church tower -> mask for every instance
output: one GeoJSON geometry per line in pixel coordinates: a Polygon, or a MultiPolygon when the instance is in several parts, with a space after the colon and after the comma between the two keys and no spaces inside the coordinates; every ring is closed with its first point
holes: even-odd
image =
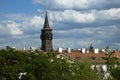
{"type": "Polygon", "coordinates": [[[47,10],[46,13],[44,25],[43,29],[41,29],[41,33],[40,37],[41,41],[41,49],[46,52],[54,50],[53,49],[52,42],[52,38],[53,34],[52,36],[52,30],[49,25],[47,13],[47,10]]]}

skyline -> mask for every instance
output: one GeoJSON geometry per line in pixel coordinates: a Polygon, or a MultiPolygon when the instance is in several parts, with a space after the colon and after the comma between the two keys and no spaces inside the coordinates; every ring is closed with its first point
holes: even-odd
{"type": "Polygon", "coordinates": [[[0,48],[2,48],[8,45],[13,46],[14,46],[19,49],[26,47],[25,48],[29,49],[30,46],[36,47],[40,47],[41,45],[40,34],[43,27],[45,15],[45,9],[48,8],[48,17],[50,26],[53,30],[53,46],[55,50],[59,47],[68,48],[68,47],[76,49],[81,48],[88,48],[91,43],[92,43],[95,48],[100,48],[100,49],[104,48],[108,46],[113,49],[118,49],[120,50],[120,7],[120,1],[116,0],[110,0],[109,2],[106,0],[99,0],[101,1],[95,0],[77,0],[75,3],[75,0],[19,0],[21,1],[15,0],[1,0],[0,3],[0,48]]]}

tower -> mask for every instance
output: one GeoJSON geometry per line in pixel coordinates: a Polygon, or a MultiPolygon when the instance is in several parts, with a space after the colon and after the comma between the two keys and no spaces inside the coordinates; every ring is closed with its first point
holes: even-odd
{"type": "Polygon", "coordinates": [[[47,14],[47,10],[46,13],[44,25],[43,29],[41,29],[41,33],[40,37],[41,41],[41,49],[46,52],[53,50],[52,41],[52,35],[53,37],[52,33],[52,29],[50,28],[47,14]]]}

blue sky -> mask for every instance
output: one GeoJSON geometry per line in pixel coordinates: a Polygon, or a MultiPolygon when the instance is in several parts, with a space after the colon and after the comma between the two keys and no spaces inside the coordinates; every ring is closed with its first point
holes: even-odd
{"type": "Polygon", "coordinates": [[[0,5],[1,14],[2,13],[7,14],[5,13],[9,14],[7,13],[22,13],[33,14],[33,13],[37,8],[38,10],[38,5],[37,5],[31,2],[33,1],[30,0],[1,0],[0,5]]]}
{"type": "Polygon", "coordinates": [[[40,47],[41,45],[41,41],[39,38],[44,22],[45,12],[46,6],[48,9],[48,14],[50,26],[53,30],[53,44],[55,50],[59,47],[68,48],[68,47],[76,49],[81,48],[88,48],[91,43],[92,43],[95,48],[99,48],[101,49],[107,47],[105,46],[110,46],[110,48],[115,49],[120,49],[120,1],[118,0],[75,0],[25,0],[0,0],[0,48],[2,48],[8,45],[16,47],[18,49],[27,48],[28,50],[30,46],[35,47],[40,47]]]}

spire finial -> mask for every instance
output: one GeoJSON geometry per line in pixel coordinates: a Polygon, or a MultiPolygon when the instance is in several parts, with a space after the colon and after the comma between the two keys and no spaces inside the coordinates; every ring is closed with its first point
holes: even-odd
{"type": "Polygon", "coordinates": [[[49,25],[49,23],[47,15],[47,6],[46,9],[46,13],[44,25],[44,28],[48,28],[46,29],[50,28],[49,25]]]}
{"type": "Polygon", "coordinates": [[[47,16],[48,9],[46,6],[46,14],[47,16]]]}

